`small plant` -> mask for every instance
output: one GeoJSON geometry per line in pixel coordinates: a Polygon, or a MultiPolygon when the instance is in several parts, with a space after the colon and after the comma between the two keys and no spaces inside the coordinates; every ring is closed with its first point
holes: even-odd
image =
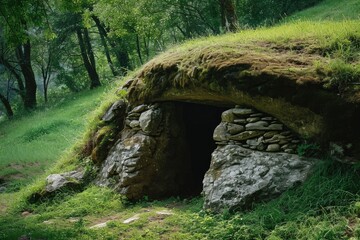
{"type": "Polygon", "coordinates": [[[305,144],[300,144],[297,149],[297,152],[299,156],[310,157],[314,157],[319,155],[320,150],[320,146],[316,144],[310,143],[303,143],[305,144]]]}
{"type": "Polygon", "coordinates": [[[323,66],[323,67],[327,76],[327,81],[325,85],[323,85],[327,88],[333,88],[337,89],[340,93],[347,89],[351,84],[360,82],[360,67],[357,65],[351,64],[344,61],[340,59],[335,59],[337,60],[332,60],[329,65],[323,66]]]}

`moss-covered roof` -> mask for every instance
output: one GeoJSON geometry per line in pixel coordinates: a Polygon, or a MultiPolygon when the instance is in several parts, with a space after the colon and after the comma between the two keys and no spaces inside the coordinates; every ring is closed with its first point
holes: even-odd
{"type": "MultiPolygon", "coordinates": [[[[339,84],[335,81],[360,81],[358,68],[360,45],[360,21],[346,21],[342,22],[325,22],[321,23],[307,22],[288,23],[277,27],[243,31],[239,33],[201,39],[188,42],[183,45],[174,47],[145,64],[136,78],[138,81],[130,95],[130,98],[142,100],[157,97],[170,88],[185,88],[189,86],[200,86],[207,85],[213,88],[223,87],[231,83],[236,85],[241,82],[260,77],[268,80],[287,79],[299,85],[307,83],[325,85],[331,90],[339,84]],[[349,79],[337,79],[343,75],[349,79]]],[[[351,91],[351,95],[343,91],[351,89],[341,89],[343,96],[354,102],[359,102],[358,91],[351,91]]]]}
{"type": "Polygon", "coordinates": [[[354,131],[344,128],[356,125],[353,121],[359,118],[360,88],[357,84],[360,80],[360,21],[345,21],[341,22],[301,22],[287,23],[276,27],[244,31],[234,34],[206,38],[190,41],[161,54],[143,66],[135,76],[128,92],[128,99],[133,103],[160,101],[188,101],[227,105],[240,104],[252,106],[260,110],[271,114],[282,120],[287,126],[302,135],[310,137],[319,136],[328,140],[342,138],[346,131],[354,131]],[[337,128],[340,123],[343,127],[337,128]]]}

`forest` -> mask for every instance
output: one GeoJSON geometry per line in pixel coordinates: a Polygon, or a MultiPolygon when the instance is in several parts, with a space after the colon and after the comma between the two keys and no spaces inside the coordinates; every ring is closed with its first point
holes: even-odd
{"type": "Polygon", "coordinates": [[[320,0],[267,0],[261,1],[239,0],[198,0],[194,1],[176,0],[155,1],[145,0],[116,0],[112,1],[70,0],[53,1],[49,0],[21,0],[17,1],[1,0],[0,21],[0,87],[1,111],[10,118],[15,114],[34,109],[38,105],[51,104],[53,95],[56,102],[56,95],[96,88],[113,81],[114,77],[124,76],[130,71],[137,68],[159,53],[188,39],[240,31],[251,28],[274,25],[290,14],[316,4],[320,0]]]}

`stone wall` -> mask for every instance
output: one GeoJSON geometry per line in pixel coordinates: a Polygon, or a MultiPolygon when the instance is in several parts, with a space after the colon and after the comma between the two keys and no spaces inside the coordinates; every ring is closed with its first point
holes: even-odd
{"type": "Polygon", "coordinates": [[[183,127],[181,121],[181,111],[177,111],[174,104],[170,103],[166,103],[158,104],[157,103],[147,105],[143,104],[130,109],[125,119],[125,127],[121,133],[120,138],[110,150],[104,162],[101,167],[100,173],[96,181],[98,185],[115,187],[117,191],[124,195],[129,199],[140,199],[146,196],[152,198],[159,198],[167,196],[176,195],[183,190],[185,183],[189,164],[186,163],[187,157],[185,138],[182,131],[183,127]]]}
{"type": "Polygon", "coordinates": [[[213,137],[218,145],[227,145],[229,144],[238,145],[249,149],[270,152],[276,152],[295,153],[300,142],[299,138],[275,118],[250,108],[244,108],[237,106],[222,113],[222,121],[214,131],[213,137]]]}
{"type": "MultiPolygon", "coordinates": [[[[218,147],[212,152],[210,167],[203,178],[203,193],[205,201],[205,208],[216,211],[226,208],[234,209],[250,207],[254,202],[269,200],[306,179],[311,170],[312,162],[293,154],[300,142],[299,138],[275,118],[264,113],[259,112],[253,109],[237,106],[222,113],[218,111],[220,122],[213,132],[213,138],[218,147]]],[[[195,128],[189,133],[186,129],[197,119],[184,123],[185,108],[189,106],[172,102],[144,104],[130,108],[125,118],[125,127],[121,132],[120,137],[111,149],[101,167],[100,173],[96,181],[100,185],[113,187],[130,199],[140,199],[146,196],[152,198],[160,198],[168,196],[180,196],[189,192],[195,178],[191,178],[193,161],[200,160],[192,157],[187,139],[200,134],[195,128]]],[[[191,118],[196,118],[196,114],[192,113],[191,118]]],[[[202,148],[194,148],[198,151],[202,148]]]]}
{"type": "Polygon", "coordinates": [[[297,136],[286,128],[283,124],[273,117],[249,108],[244,108],[237,106],[222,113],[222,121],[214,131],[213,137],[219,147],[212,153],[212,157],[210,167],[205,176],[203,182],[204,207],[213,211],[220,211],[224,209],[237,210],[247,208],[251,208],[255,202],[265,201],[273,198],[297,184],[304,182],[311,171],[313,164],[312,160],[306,159],[294,154],[298,146],[301,142],[297,136]]]}

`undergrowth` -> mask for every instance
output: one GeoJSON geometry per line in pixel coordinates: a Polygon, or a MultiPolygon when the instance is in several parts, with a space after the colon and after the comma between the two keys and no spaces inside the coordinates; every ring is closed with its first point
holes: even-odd
{"type": "Polygon", "coordinates": [[[146,200],[136,203],[129,204],[119,195],[109,189],[90,186],[81,193],[64,193],[41,203],[24,205],[20,208],[13,208],[8,215],[0,219],[0,239],[15,239],[23,235],[29,236],[33,239],[41,238],[52,239],[144,239],[273,239],[346,239],[360,237],[360,224],[358,220],[360,201],[360,186],[358,182],[360,172],[356,166],[349,166],[327,160],[318,162],[316,167],[310,178],[302,185],[285,192],[278,198],[269,202],[254,205],[251,211],[233,213],[225,210],[222,214],[213,214],[202,209],[203,199],[199,198],[190,199],[172,198],[167,200],[150,202],[146,200]],[[165,209],[174,213],[164,218],[158,219],[156,212],[165,209]],[[107,221],[106,227],[98,229],[89,229],[91,225],[107,221]],[[130,224],[124,224],[123,220],[136,215],[140,218],[130,224]],[[32,213],[26,217],[21,217],[20,213],[26,210],[32,213]]]}

